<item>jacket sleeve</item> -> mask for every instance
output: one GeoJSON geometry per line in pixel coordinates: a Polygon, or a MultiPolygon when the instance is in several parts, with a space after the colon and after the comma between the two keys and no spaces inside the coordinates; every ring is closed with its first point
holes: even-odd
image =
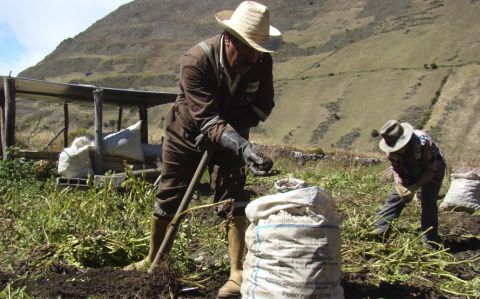
{"type": "Polygon", "coordinates": [[[271,55],[267,53],[264,53],[263,61],[265,70],[264,76],[260,79],[260,83],[256,101],[252,105],[252,107],[259,119],[259,120],[264,121],[267,119],[271,112],[274,107],[274,96],[273,79],[272,70],[273,64],[271,55]]]}
{"type": "Polygon", "coordinates": [[[233,128],[220,116],[218,104],[215,99],[215,92],[217,83],[215,74],[208,63],[196,57],[187,54],[182,57],[180,65],[180,84],[193,122],[198,131],[207,136],[213,143],[218,144],[221,136],[224,131],[228,129],[233,130],[233,128]]]}
{"type": "Polygon", "coordinates": [[[445,168],[444,165],[444,161],[442,156],[439,150],[430,138],[427,138],[422,145],[422,157],[426,166],[425,172],[420,176],[415,184],[420,187],[427,183],[434,181],[437,177],[443,177],[443,173],[445,168]]]}

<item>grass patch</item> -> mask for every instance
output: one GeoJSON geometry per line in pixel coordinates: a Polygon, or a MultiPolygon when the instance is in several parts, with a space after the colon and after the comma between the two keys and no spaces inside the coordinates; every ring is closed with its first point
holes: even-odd
{"type": "MultiPolygon", "coordinates": [[[[91,268],[122,267],[147,255],[150,218],[155,192],[153,186],[138,178],[131,177],[124,185],[121,193],[109,186],[82,191],[68,188],[60,189],[56,186],[54,176],[41,180],[36,179],[34,170],[28,162],[15,160],[0,163],[2,182],[12,182],[3,184],[0,205],[0,239],[3,253],[0,258],[0,269],[18,271],[23,264],[31,272],[23,274],[31,278],[44,275],[44,271],[59,262],[65,262],[78,269],[91,268]],[[22,169],[23,173],[19,175],[11,169],[22,169]]],[[[387,164],[357,165],[353,156],[344,159],[333,159],[307,162],[300,165],[294,160],[277,157],[275,167],[277,174],[269,177],[247,177],[247,187],[256,197],[274,193],[274,181],[290,176],[305,180],[310,185],[317,185],[331,192],[337,203],[336,213],[342,228],[342,244],[343,274],[368,273],[367,282],[374,285],[385,283],[412,284],[432,289],[442,295],[478,296],[478,278],[471,279],[459,278],[451,269],[459,264],[468,265],[475,260],[460,260],[443,248],[437,251],[427,250],[420,241],[421,235],[417,230],[419,219],[419,203],[412,202],[395,225],[393,238],[384,244],[371,238],[373,218],[391,187],[391,179],[382,175],[387,164]]],[[[200,191],[180,225],[174,246],[169,256],[178,279],[185,284],[202,288],[219,273],[228,274],[228,260],[224,221],[215,216],[215,206],[211,205],[211,191],[200,191]]],[[[8,298],[30,298],[31,294],[20,286],[7,283],[0,294],[8,298]]],[[[201,183],[206,183],[208,177],[204,176],[201,183]]]]}

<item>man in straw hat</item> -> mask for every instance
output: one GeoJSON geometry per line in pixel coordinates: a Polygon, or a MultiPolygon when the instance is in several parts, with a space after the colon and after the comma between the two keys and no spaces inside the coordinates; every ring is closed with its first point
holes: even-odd
{"type": "Polygon", "coordinates": [[[382,138],[379,144],[380,149],[386,153],[391,164],[394,173],[395,185],[384,204],[383,208],[377,213],[376,225],[378,229],[378,234],[382,237],[386,237],[391,229],[390,222],[399,217],[406,204],[411,201],[416,193],[421,202],[421,230],[426,232],[423,240],[433,247],[440,241],[438,234],[438,214],[437,199],[444,175],[446,165],[441,152],[430,136],[423,131],[415,130],[409,123],[400,123],[395,120],[388,120],[379,132],[382,138]]]}
{"type": "Polygon", "coordinates": [[[198,164],[202,155],[202,150],[196,145],[198,136],[203,136],[216,150],[209,167],[212,188],[215,192],[214,202],[232,198],[233,204],[219,213],[229,218],[231,222],[228,229],[228,248],[231,268],[229,280],[219,291],[219,297],[225,297],[239,295],[242,281],[242,267],[245,248],[244,237],[246,227],[245,206],[250,201],[244,189],[247,168],[262,174],[270,170],[272,165],[271,160],[260,154],[248,141],[249,129],[258,125],[259,121],[265,121],[274,107],[274,97],[272,73],[272,58],[270,54],[278,48],[281,42],[281,32],[270,25],[269,12],[266,6],[253,1],[244,1],[233,11],[221,11],[215,14],[216,21],[223,27],[223,33],[206,40],[193,47],[181,57],[179,91],[175,104],[166,119],[162,159],[161,178],[155,203],[151,227],[150,251],[146,259],[136,264],[133,268],[141,267],[146,261],[152,262],[163,240],[168,225],[175,213],[198,164]]]}

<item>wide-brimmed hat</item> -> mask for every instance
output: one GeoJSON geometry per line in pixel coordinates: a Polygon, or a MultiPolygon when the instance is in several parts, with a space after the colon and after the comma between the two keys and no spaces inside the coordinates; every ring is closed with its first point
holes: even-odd
{"type": "Polygon", "coordinates": [[[282,36],[280,31],[274,27],[270,25],[269,9],[265,5],[252,1],[244,1],[237,7],[235,11],[229,10],[224,10],[216,13],[215,17],[218,23],[226,30],[242,42],[261,52],[274,52],[280,45],[282,36]]]}
{"type": "Polygon", "coordinates": [[[385,152],[389,153],[397,151],[404,147],[410,140],[412,136],[413,132],[413,128],[410,124],[405,122],[401,123],[395,120],[388,120],[384,125],[379,132],[382,137],[382,139],[379,144],[380,149],[385,152]]]}

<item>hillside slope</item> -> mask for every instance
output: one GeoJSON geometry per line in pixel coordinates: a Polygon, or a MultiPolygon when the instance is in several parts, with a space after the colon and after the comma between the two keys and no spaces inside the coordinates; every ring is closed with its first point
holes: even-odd
{"type": "MultiPolygon", "coordinates": [[[[324,0],[263,1],[271,10],[272,23],[284,33],[284,42],[279,52],[274,55],[274,71],[277,105],[270,119],[254,130],[253,138],[264,143],[326,149],[345,148],[360,151],[377,151],[378,138],[371,137],[372,131],[380,128],[385,121],[392,118],[410,122],[417,127],[430,131],[439,142],[449,161],[479,163],[478,153],[480,126],[477,120],[480,107],[480,28],[478,18],[480,14],[480,0],[324,0]]],[[[174,91],[178,74],[178,57],[191,46],[209,36],[220,32],[212,15],[215,11],[236,6],[241,1],[137,0],[123,6],[75,37],[64,41],[40,63],[22,72],[20,76],[64,82],[92,83],[102,86],[174,91]],[[87,71],[93,72],[91,76],[84,76],[87,71]]],[[[91,113],[78,110],[78,127],[91,127],[91,113]]],[[[161,134],[161,120],[163,110],[149,118],[157,135],[161,134]]],[[[135,118],[135,112],[126,116],[135,118]]]]}

